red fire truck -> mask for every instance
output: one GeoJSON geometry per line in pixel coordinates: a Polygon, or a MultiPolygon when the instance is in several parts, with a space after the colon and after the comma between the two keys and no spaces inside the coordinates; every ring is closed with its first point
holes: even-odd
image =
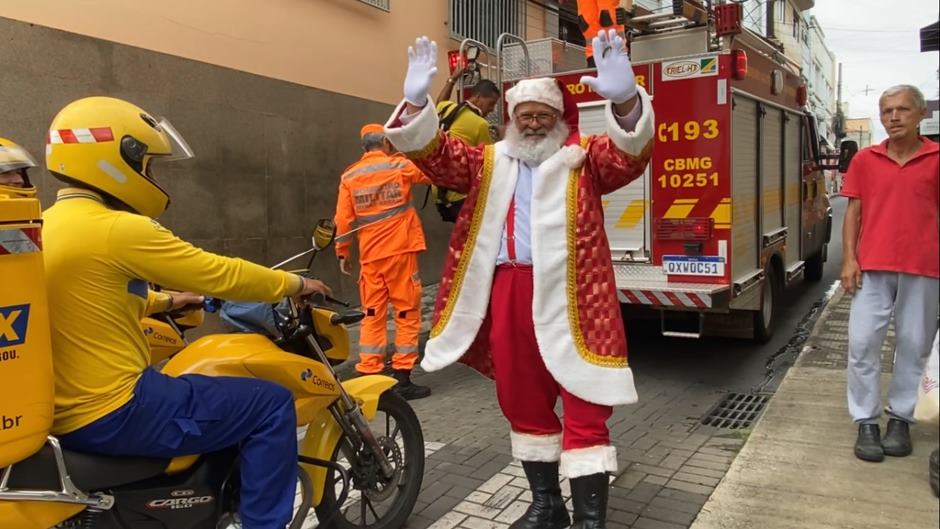
{"type": "MultiPolygon", "coordinates": [[[[663,335],[694,338],[709,334],[769,340],[776,324],[776,313],[784,287],[803,279],[814,281],[822,277],[831,232],[832,216],[821,166],[828,163],[821,153],[814,117],[804,110],[808,94],[800,79],[799,69],[768,41],[742,27],[740,3],[724,3],[698,21],[676,17],[673,29],[657,23],[671,15],[654,15],[633,19],[634,26],[646,30],[631,40],[631,52],[636,78],[652,97],[658,127],[651,162],[645,176],[602,199],[619,294],[624,310],[658,317],[663,335]]],[[[603,101],[578,79],[592,70],[534,72],[559,78],[579,103],[581,134],[604,133],[603,101]]],[[[504,90],[512,86],[510,56],[499,44],[495,54],[504,90]]],[[[539,51],[513,42],[514,52],[530,64],[539,51]]]]}

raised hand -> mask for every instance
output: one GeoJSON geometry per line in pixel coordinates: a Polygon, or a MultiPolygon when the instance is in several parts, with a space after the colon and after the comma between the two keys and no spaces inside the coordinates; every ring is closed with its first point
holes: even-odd
{"type": "Polygon", "coordinates": [[[408,52],[409,64],[403,87],[404,95],[407,102],[417,107],[424,107],[427,103],[430,86],[437,72],[437,44],[425,36],[416,39],[414,47],[409,47],[408,52]]]}
{"type": "Polygon", "coordinates": [[[592,41],[593,51],[597,72],[597,76],[583,76],[579,81],[590,87],[598,94],[616,104],[624,103],[636,95],[637,91],[636,82],[631,62],[625,46],[625,39],[614,30],[601,30],[592,41]]]}

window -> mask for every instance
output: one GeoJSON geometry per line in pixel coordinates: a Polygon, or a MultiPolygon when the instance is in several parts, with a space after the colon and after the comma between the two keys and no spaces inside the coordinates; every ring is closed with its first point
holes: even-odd
{"type": "Polygon", "coordinates": [[[503,33],[510,33],[525,39],[525,28],[526,4],[525,0],[449,0],[449,16],[451,35],[458,39],[469,38],[477,40],[491,47],[495,47],[499,35],[503,33]]]}
{"type": "Polygon", "coordinates": [[[743,4],[744,14],[744,26],[758,34],[766,36],[767,32],[765,14],[766,16],[767,5],[765,1],[748,1],[743,4]]]}
{"type": "Polygon", "coordinates": [[[800,39],[800,25],[801,23],[799,13],[794,7],[793,12],[793,18],[792,16],[793,23],[792,27],[793,33],[793,38],[800,39]]]}
{"type": "Polygon", "coordinates": [[[390,0],[358,0],[361,2],[367,4],[384,11],[390,11],[390,0]]]}

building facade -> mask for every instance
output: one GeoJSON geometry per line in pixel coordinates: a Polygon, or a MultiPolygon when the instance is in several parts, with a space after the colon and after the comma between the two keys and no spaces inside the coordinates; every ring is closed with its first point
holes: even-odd
{"type": "MultiPolygon", "coordinates": [[[[109,0],[63,2],[56,0],[4,0],[0,9],[0,32],[7,42],[0,50],[4,91],[0,106],[4,127],[0,134],[23,144],[41,161],[47,128],[56,112],[68,102],[84,96],[107,95],[123,98],[173,122],[195,150],[196,159],[168,166],[157,178],[174,201],[160,220],[183,238],[209,250],[271,264],[306,249],[315,220],[333,216],[339,175],[362,154],[357,133],[364,123],[385,120],[400,97],[407,64],[406,48],[420,35],[427,35],[446,49],[455,48],[465,35],[485,40],[505,30],[530,39],[558,33],[558,10],[529,5],[525,0],[497,0],[498,9],[472,10],[478,2],[467,0],[271,0],[263,3],[250,0],[167,0],[158,4],[109,0]]],[[[425,282],[435,282],[439,276],[451,225],[442,223],[432,207],[421,211],[429,247],[420,260],[425,282]]],[[[348,300],[357,298],[355,280],[339,274],[333,261],[324,256],[316,272],[348,300]]],[[[35,172],[44,205],[51,205],[59,183],[46,172],[35,172]]],[[[435,95],[448,76],[446,52],[441,54],[435,95]]]]}
{"type": "Polygon", "coordinates": [[[836,111],[837,63],[835,54],[830,51],[826,43],[824,31],[815,17],[810,16],[805,45],[808,50],[808,65],[804,65],[803,75],[808,87],[808,103],[810,111],[816,116],[820,135],[826,139],[831,145],[836,146],[834,123],[836,111]]]}
{"type": "Polygon", "coordinates": [[[859,149],[861,149],[872,145],[873,123],[872,118],[852,118],[846,119],[846,140],[852,140],[857,142],[859,149]]]}

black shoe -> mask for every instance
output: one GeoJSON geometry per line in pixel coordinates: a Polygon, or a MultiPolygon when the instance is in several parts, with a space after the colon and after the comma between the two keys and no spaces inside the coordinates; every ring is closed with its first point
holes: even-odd
{"type": "Polygon", "coordinates": [[[881,462],[884,458],[884,450],[882,447],[880,435],[880,428],[878,424],[860,424],[858,430],[858,435],[854,449],[855,455],[860,459],[873,462],[881,462]]]}
{"type": "Polygon", "coordinates": [[[563,529],[569,527],[571,520],[561,494],[559,483],[559,462],[537,462],[523,461],[522,465],[532,493],[532,502],[524,514],[510,525],[510,529],[563,529]]]}
{"type": "Polygon", "coordinates": [[[929,458],[929,482],[935,496],[940,497],[940,448],[936,448],[931,454],[929,458]]]}
{"type": "Polygon", "coordinates": [[[912,454],[912,445],[908,423],[902,420],[891,418],[887,424],[886,433],[882,442],[883,451],[885,455],[896,457],[904,457],[912,454]]]}
{"type": "Polygon", "coordinates": [[[572,529],[606,529],[606,519],[609,485],[607,473],[598,473],[591,475],[570,479],[574,515],[572,529]]]}
{"type": "Polygon", "coordinates": [[[431,392],[430,388],[412,383],[410,379],[411,370],[394,370],[393,376],[399,381],[391,390],[406,400],[415,400],[425,398],[430,396],[431,392]]]}

